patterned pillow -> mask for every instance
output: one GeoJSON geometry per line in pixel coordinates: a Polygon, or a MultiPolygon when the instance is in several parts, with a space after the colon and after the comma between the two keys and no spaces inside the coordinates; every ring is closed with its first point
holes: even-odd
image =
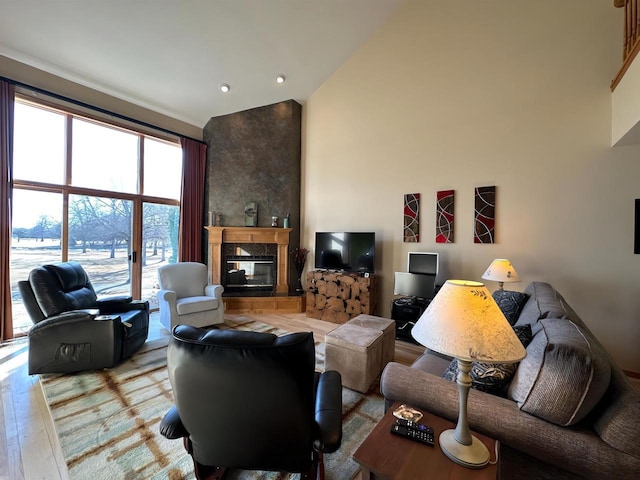
{"type": "Polygon", "coordinates": [[[496,290],[492,296],[507,319],[510,324],[514,325],[517,321],[522,310],[529,296],[528,294],[514,291],[496,290]]]}
{"type": "MultiPolygon", "coordinates": [[[[481,391],[501,396],[506,396],[508,386],[516,372],[518,364],[514,363],[507,364],[496,363],[472,362],[470,374],[472,382],[471,387],[481,391]]],[[[525,348],[528,346],[532,339],[532,333],[530,324],[519,326],[513,326],[514,331],[525,348]]],[[[443,374],[443,378],[452,381],[456,381],[458,370],[457,360],[453,359],[443,374]]]]}

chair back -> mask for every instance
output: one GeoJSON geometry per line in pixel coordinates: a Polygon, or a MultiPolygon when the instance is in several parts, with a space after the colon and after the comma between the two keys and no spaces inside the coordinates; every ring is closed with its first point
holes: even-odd
{"type": "Polygon", "coordinates": [[[171,290],[175,292],[178,298],[200,296],[204,295],[204,289],[208,282],[208,273],[206,265],[198,262],[177,262],[179,263],[164,265],[158,269],[158,279],[160,288],[166,290],[171,290]]]}
{"type": "Polygon", "coordinates": [[[280,337],[267,333],[224,330],[207,330],[185,325],[177,325],[173,330],[167,354],[169,376],[180,418],[189,435],[194,460],[203,465],[262,470],[296,472],[307,471],[311,465],[313,441],[318,430],[314,417],[315,391],[315,349],[312,333],[294,333],[280,337]]]}
{"type": "Polygon", "coordinates": [[[35,299],[43,315],[47,318],[68,311],[81,309],[96,308],[97,302],[97,295],[83,267],[75,261],[44,265],[36,268],[30,272],[28,280],[35,299]]]}

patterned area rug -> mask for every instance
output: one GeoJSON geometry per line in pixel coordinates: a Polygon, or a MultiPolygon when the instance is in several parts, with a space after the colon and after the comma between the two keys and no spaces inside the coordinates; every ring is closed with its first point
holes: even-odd
{"type": "MultiPolygon", "coordinates": [[[[139,352],[118,367],[105,371],[60,375],[41,375],[40,380],[55,426],[71,479],[113,480],[162,479],[180,480],[194,478],[192,462],[179,440],[166,440],[159,432],[159,424],[164,415],[174,403],[166,367],[167,338],[147,342],[139,352]]],[[[352,458],[353,453],[383,415],[383,400],[375,384],[367,396],[343,387],[343,440],[341,448],[336,452],[325,456],[325,471],[327,480],[351,480],[360,470],[352,458]]],[[[224,328],[254,331],[266,331],[281,335],[287,332],[262,323],[242,318],[232,321],[228,320],[224,328]]],[[[229,477],[235,480],[297,479],[300,475],[247,471],[232,471],[229,477]]],[[[316,368],[321,372],[324,367],[324,342],[316,342],[316,368]]]]}

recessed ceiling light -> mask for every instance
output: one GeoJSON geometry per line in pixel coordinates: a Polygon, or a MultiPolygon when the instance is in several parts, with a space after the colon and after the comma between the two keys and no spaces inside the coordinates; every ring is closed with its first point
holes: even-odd
{"type": "Polygon", "coordinates": [[[221,84],[219,88],[221,92],[226,93],[227,93],[230,91],[230,87],[228,84],[224,83],[222,84],[221,84]]]}
{"type": "Polygon", "coordinates": [[[280,84],[284,83],[286,79],[284,75],[283,74],[279,74],[278,76],[277,74],[276,81],[279,85],[280,84]]]}

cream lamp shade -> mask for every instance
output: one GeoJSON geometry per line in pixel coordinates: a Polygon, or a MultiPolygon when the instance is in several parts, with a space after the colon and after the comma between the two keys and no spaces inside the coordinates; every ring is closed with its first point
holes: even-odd
{"type": "Polygon", "coordinates": [[[499,288],[503,290],[503,282],[519,282],[520,280],[517,273],[509,260],[505,259],[494,259],[482,276],[483,279],[499,282],[499,288]]]}
{"type": "Polygon", "coordinates": [[[439,438],[440,446],[445,454],[453,461],[469,468],[480,468],[489,462],[489,453],[483,443],[471,435],[467,419],[467,399],[471,383],[470,372],[472,361],[496,363],[511,363],[518,362],[526,356],[526,351],[510,325],[484,284],[477,282],[461,280],[448,280],[443,286],[412,329],[412,336],[422,345],[437,352],[456,358],[458,362],[458,373],[457,380],[460,404],[458,423],[455,430],[444,430],[439,438]]]}

